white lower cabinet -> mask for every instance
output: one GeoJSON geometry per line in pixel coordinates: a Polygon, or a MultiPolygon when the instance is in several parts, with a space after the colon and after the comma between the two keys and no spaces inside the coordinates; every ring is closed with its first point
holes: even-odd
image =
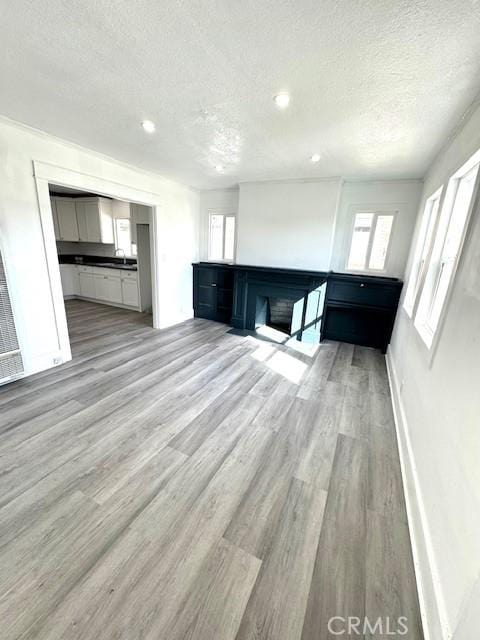
{"type": "Polygon", "coordinates": [[[94,277],[93,273],[79,272],[79,283],[80,295],[83,297],[92,298],[96,298],[94,277]]]}
{"type": "Polygon", "coordinates": [[[95,297],[100,300],[121,304],[123,303],[121,281],[120,277],[103,275],[98,275],[94,275],[95,281],[95,297]]]}
{"type": "Polygon", "coordinates": [[[84,265],[61,265],[62,286],[64,287],[64,296],[75,295],[108,303],[124,305],[130,307],[139,308],[139,301],[138,276],[136,272],[130,271],[124,271],[113,269],[92,267],[84,265]]]}
{"type": "Polygon", "coordinates": [[[79,275],[78,270],[76,266],[72,264],[61,264],[60,267],[60,271],[63,294],[66,297],[78,295],[80,294],[79,279],[79,275]]]}
{"type": "Polygon", "coordinates": [[[139,305],[138,280],[135,280],[126,278],[122,278],[122,292],[123,304],[130,306],[138,307],[139,305]]]}

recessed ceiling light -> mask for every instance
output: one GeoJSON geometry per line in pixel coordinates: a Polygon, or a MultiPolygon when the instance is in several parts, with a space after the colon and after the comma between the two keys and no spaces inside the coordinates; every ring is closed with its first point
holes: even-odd
{"type": "Polygon", "coordinates": [[[288,93],[281,93],[274,96],[274,101],[278,108],[283,109],[284,109],[288,106],[290,101],[290,97],[288,93]]]}
{"type": "Polygon", "coordinates": [[[151,121],[149,120],[145,120],[141,122],[143,128],[147,133],[151,133],[155,132],[155,124],[151,121]]]}
{"type": "Polygon", "coordinates": [[[319,162],[321,158],[320,154],[316,153],[312,155],[310,159],[311,159],[311,162],[315,163],[319,162]]]}
{"type": "Polygon", "coordinates": [[[220,164],[218,165],[216,165],[215,168],[217,172],[222,173],[224,172],[224,166],[220,164]]]}

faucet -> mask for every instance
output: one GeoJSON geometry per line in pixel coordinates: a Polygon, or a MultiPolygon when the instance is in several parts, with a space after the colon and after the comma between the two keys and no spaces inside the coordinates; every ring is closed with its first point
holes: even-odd
{"type": "Polygon", "coordinates": [[[117,252],[121,251],[123,254],[123,264],[126,265],[126,259],[125,252],[123,248],[116,248],[114,254],[115,252],[115,256],[117,256],[117,252]]]}

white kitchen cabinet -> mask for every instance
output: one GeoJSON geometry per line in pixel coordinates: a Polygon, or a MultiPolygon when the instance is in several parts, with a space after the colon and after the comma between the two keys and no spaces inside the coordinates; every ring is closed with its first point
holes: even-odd
{"type": "Polygon", "coordinates": [[[135,279],[126,277],[122,277],[121,281],[122,285],[122,296],[123,304],[129,306],[138,307],[139,303],[138,282],[136,278],[135,279]]]}
{"type": "Polygon", "coordinates": [[[75,296],[80,294],[79,278],[79,274],[77,266],[73,264],[60,264],[60,271],[62,286],[63,293],[64,297],[68,297],[75,296]]]}
{"type": "Polygon", "coordinates": [[[79,282],[80,296],[90,298],[96,299],[95,282],[94,276],[92,272],[79,271],[79,282]]]}
{"type": "Polygon", "coordinates": [[[58,223],[58,227],[59,239],[65,241],[78,241],[79,237],[77,220],[75,204],[75,200],[71,198],[67,198],[55,197],[55,205],[58,223]]]}
{"type": "Polygon", "coordinates": [[[74,276],[70,274],[71,282],[75,284],[69,284],[70,290],[73,288],[75,292],[71,294],[66,294],[64,288],[64,295],[73,295],[96,300],[100,302],[139,308],[140,304],[138,277],[137,271],[125,271],[103,267],[95,267],[82,264],[78,265],[61,265],[62,284],[66,277],[62,272],[70,269],[75,272],[76,282],[74,276]]]}
{"type": "Polygon", "coordinates": [[[76,198],[75,203],[80,241],[110,244],[114,244],[114,233],[113,226],[112,205],[110,199],[100,198],[76,198]]]}
{"type": "Polygon", "coordinates": [[[95,282],[95,297],[100,300],[119,304],[123,304],[121,281],[120,275],[100,275],[96,273],[94,276],[95,282]]]}
{"type": "Polygon", "coordinates": [[[57,211],[56,206],[56,202],[55,198],[51,197],[50,199],[51,203],[51,207],[53,223],[54,228],[55,238],[56,240],[60,240],[60,233],[59,229],[57,211]]]}

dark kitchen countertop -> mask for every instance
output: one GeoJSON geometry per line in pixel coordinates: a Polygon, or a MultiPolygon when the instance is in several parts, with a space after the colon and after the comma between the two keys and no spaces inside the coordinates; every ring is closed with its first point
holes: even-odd
{"type": "Polygon", "coordinates": [[[126,258],[126,263],[125,265],[122,258],[115,258],[100,256],[88,256],[65,254],[67,255],[59,255],[58,258],[60,264],[69,264],[101,267],[102,268],[108,268],[120,270],[137,271],[137,262],[130,258],[126,258]]]}

